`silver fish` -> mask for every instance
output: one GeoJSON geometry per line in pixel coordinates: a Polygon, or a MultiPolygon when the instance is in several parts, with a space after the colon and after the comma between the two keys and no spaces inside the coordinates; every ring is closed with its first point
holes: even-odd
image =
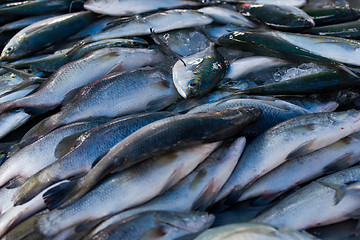
{"type": "Polygon", "coordinates": [[[70,227],[91,221],[98,220],[124,210],[128,208],[136,206],[149,200],[171,187],[187,175],[217,147],[220,143],[211,143],[164,155],[158,158],[150,159],[119,173],[112,175],[74,204],[62,209],[58,209],[51,211],[46,214],[36,216],[27,220],[14,229],[12,231],[15,235],[24,234],[22,227],[26,226],[27,231],[31,229],[32,233],[26,232],[25,235],[34,234],[39,237],[48,238],[70,227]],[[192,158],[195,153],[198,157],[192,158]]]}
{"type": "Polygon", "coordinates": [[[130,16],[143,13],[148,12],[154,11],[160,9],[168,9],[181,7],[188,6],[196,6],[201,4],[195,1],[179,0],[165,0],[167,1],[159,0],[151,0],[153,1],[141,0],[137,1],[135,5],[132,0],[118,0],[106,1],[88,0],[84,5],[85,9],[101,14],[113,16],[130,16]]]}
{"type": "Polygon", "coordinates": [[[291,157],[299,156],[329,145],[348,135],[360,130],[360,111],[346,111],[348,112],[324,113],[316,113],[303,115],[284,122],[277,125],[258,136],[247,146],[234,172],[218,196],[217,200],[224,199],[222,202],[226,205],[231,204],[238,201],[244,190],[256,180],[284,162],[291,157]]]}
{"type": "Polygon", "coordinates": [[[326,147],[305,155],[290,159],[253,183],[244,193],[240,198],[239,201],[241,201],[261,195],[261,201],[268,201],[283,193],[291,188],[321,176],[322,174],[344,169],[356,163],[360,160],[360,150],[358,147],[360,143],[360,133],[354,133],[326,147]]]}
{"type": "Polygon", "coordinates": [[[203,210],[207,208],[215,198],[217,194],[230,175],[238,160],[245,146],[245,138],[242,137],[233,142],[230,147],[216,150],[190,174],[173,187],[159,196],[142,205],[130,209],[117,214],[100,224],[90,232],[87,236],[92,236],[116,222],[121,221],[136,214],[147,211],[160,210],[179,211],[181,212],[194,210],[198,209],[203,210]]]}
{"type": "Polygon", "coordinates": [[[309,184],[285,198],[269,209],[252,220],[255,223],[264,223],[279,227],[287,227],[295,229],[305,229],[317,226],[326,225],[346,220],[352,217],[358,216],[359,206],[360,208],[359,194],[348,194],[337,204],[335,204],[334,197],[337,191],[332,188],[323,185],[324,182],[334,184],[342,185],[351,182],[356,182],[360,180],[360,166],[356,166],[335,173],[331,175],[322,178],[309,184]]]}

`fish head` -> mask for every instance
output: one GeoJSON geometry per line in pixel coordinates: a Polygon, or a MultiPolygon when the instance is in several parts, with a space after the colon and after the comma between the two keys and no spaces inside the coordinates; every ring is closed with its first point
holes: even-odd
{"type": "Polygon", "coordinates": [[[348,110],[350,111],[338,112],[334,112],[329,115],[330,121],[331,121],[336,125],[342,125],[345,123],[352,126],[352,127],[356,127],[360,126],[360,111],[354,110],[348,110]]]}
{"type": "Polygon", "coordinates": [[[215,216],[211,214],[204,212],[163,212],[164,213],[158,215],[157,218],[157,222],[159,222],[163,224],[171,226],[173,228],[180,229],[190,233],[194,233],[205,230],[205,229],[209,228],[215,219],[215,216]]]}
{"type": "Polygon", "coordinates": [[[0,59],[3,61],[11,61],[16,57],[15,54],[16,51],[19,47],[19,45],[15,43],[11,42],[9,42],[4,48],[1,54],[0,59]]]}

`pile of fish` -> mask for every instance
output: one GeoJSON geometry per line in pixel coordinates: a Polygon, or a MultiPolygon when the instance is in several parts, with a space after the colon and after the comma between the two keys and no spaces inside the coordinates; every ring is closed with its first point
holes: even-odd
{"type": "Polygon", "coordinates": [[[0,5],[0,132],[0,238],[5,239],[198,239],[355,239],[360,233],[358,222],[360,214],[360,23],[360,10],[343,0],[90,0],[86,2],[65,0],[1,0],[0,5]],[[329,229],[341,229],[334,236],[329,229]]]}

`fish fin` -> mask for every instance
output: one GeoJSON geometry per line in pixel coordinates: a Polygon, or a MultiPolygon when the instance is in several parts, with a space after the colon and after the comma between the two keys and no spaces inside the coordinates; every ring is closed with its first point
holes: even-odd
{"type": "Polygon", "coordinates": [[[212,180],[206,187],[197,199],[193,204],[191,209],[193,210],[204,211],[210,206],[213,201],[216,194],[216,181],[214,180],[212,180]]]}
{"type": "Polygon", "coordinates": [[[102,32],[117,26],[121,24],[124,24],[133,21],[144,22],[144,20],[138,15],[133,15],[135,16],[119,18],[115,19],[112,21],[108,22],[104,28],[103,27],[102,32]]]}
{"type": "Polygon", "coordinates": [[[156,44],[159,44],[163,52],[167,54],[167,55],[171,55],[175,57],[175,59],[180,60],[184,65],[186,68],[186,64],[182,58],[182,56],[174,51],[164,42],[160,38],[155,32],[153,28],[150,28],[150,30],[151,36],[156,44]]]}
{"type": "Polygon", "coordinates": [[[28,179],[20,176],[17,176],[13,178],[8,181],[4,186],[6,189],[11,189],[19,187],[28,179]]]}
{"type": "Polygon", "coordinates": [[[299,146],[289,154],[288,155],[286,158],[286,159],[290,159],[307,153],[311,152],[312,148],[311,149],[312,144],[316,141],[314,140],[316,139],[307,141],[299,146]]]}
{"type": "Polygon", "coordinates": [[[46,239],[46,236],[42,233],[37,225],[38,222],[43,215],[44,214],[42,214],[31,217],[18,225],[14,228],[7,234],[6,234],[4,238],[7,239],[27,240],[31,240],[46,239]]]}
{"type": "Polygon", "coordinates": [[[268,204],[281,195],[286,191],[279,191],[279,192],[268,194],[264,194],[258,197],[251,202],[251,205],[254,206],[263,206],[268,204]]]}
{"type": "Polygon", "coordinates": [[[73,180],[71,181],[62,183],[50,189],[43,194],[44,203],[49,210],[52,210],[59,207],[65,202],[72,197],[74,191],[76,191],[77,187],[78,180],[73,180]]]}
{"type": "Polygon", "coordinates": [[[58,127],[62,126],[56,122],[58,121],[54,121],[50,118],[54,118],[52,117],[56,115],[51,116],[51,117],[44,119],[29,130],[24,136],[19,144],[25,144],[27,145],[41,138],[52,131],[58,127]]]}
{"type": "Polygon", "coordinates": [[[106,75],[108,76],[114,74],[119,73],[125,70],[123,68],[123,64],[124,63],[120,62],[114,66],[106,75]]]}
{"type": "Polygon", "coordinates": [[[236,203],[244,192],[246,188],[244,187],[240,188],[236,186],[235,186],[231,192],[225,199],[224,204],[228,206],[230,206],[236,203]]]}
{"type": "Polygon", "coordinates": [[[62,109],[68,105],[69,105],[77,100],[77,97],[76,97],[80,90],[83,86],[81,86],[81,87],[73,89],[67,93],[62,101],[61,100],[62,109]]]}
{"type": "Polygon", "coordinates": [[[77,145],[77,138],[83,134],[85,132],[80,132],[66,137],[62,139],[56,147],[55,150],[54,154],[57,159],[59,159],[61,158],[74,149],[77,145]]]}
{"type": "Polygon", "coordinates": [[[164,108],[165,107],[164,102],[170,97],[163,97],[156,100],[153,100],[148,103],[145,111],[147,112],[151,112],[160,110],[164,108]]]}
{"type": "Polygon", "coordinates": [[[77,51],[85,45],[93,42],[94,41],[89,38],[92,36],[89,36],[78,42],[65,54],[65,58],[68,58],[68,56],[70,57],[77,51]]]}
{"type": "Polygon", "coordinates": [[[352,159],[352,153],[345,153],[344,155],[338,158],[332,163],[326,166],[323,170],[324,174],[329,174],[349,167],[356,163],[352,159]]]}
{"type": "Polygon", "coordinates": [[[335,205],[336,205],[343,199],[346,194],[346,188],[342,185],[325,182],[319,181],[317,182],[327,187],[328,187],[335,190],[336,191],[334,199],[335,201],[335,205]]]}
{"type": "Polygon", "coordinates": [[[360,76],[355,73],[360,73],[360,71],[358,69],[354,68],[347,67],[347,66],[341,63],[337,62],[336,63],[336,67],[345,72],[357,78],[360,78],[358,77],[360,76]]]}
{"type": "Polygon", "coordinates": [[[39,115],[47,112],[52,110],[57,107],[55,106],[38,105],[36,106],[24,106],[22,107],[27,114],[34,115],[39,115]]]}

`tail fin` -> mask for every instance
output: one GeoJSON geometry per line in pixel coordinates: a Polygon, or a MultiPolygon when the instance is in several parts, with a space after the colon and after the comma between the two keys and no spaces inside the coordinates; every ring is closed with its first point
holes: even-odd
{"type": "Polygon", "coordinates": [[[334,189],[336,191],[335,196],[335,205],[336,205],[343,199],[346,194],[346,188],[344,188],[344,186],[337,184],[330,183],[324,182],[320,182],[319,180],[319,183],[327,187],[334,189]]]}
{"type": "Polygon", "coordinates": [[[38,221],[43,215],[42,213],[41,215],[37,215],[30,218],[26,220],[14,228],[7,234],[5,235],[4,239],[9,240],[17,239],[18,240],[29,240],[46,239],[46,237],[40,230],[37,225],[38,221]]]}
{"type": "Polygon", "coordinates": [[[55,129],[61,126],[57,121],[56,115],[51,116],[51,117],[44,119],[33,127],[25,134],[21,140],[20,145],[27,145],[41,138],[55,129]]]}
{"type": "Polygon", "coordinates": [[[78,180],[74,180],[69,182],[65,182],[56,186],[56,187],[50,189],[44,193],[43,198],[46,205],[48,209],[52,210],[56,208],[63,207],[62,205],[68,201],[70,201],[73,197],[78,192],[78,188],[77,186],[78,180]]]}

